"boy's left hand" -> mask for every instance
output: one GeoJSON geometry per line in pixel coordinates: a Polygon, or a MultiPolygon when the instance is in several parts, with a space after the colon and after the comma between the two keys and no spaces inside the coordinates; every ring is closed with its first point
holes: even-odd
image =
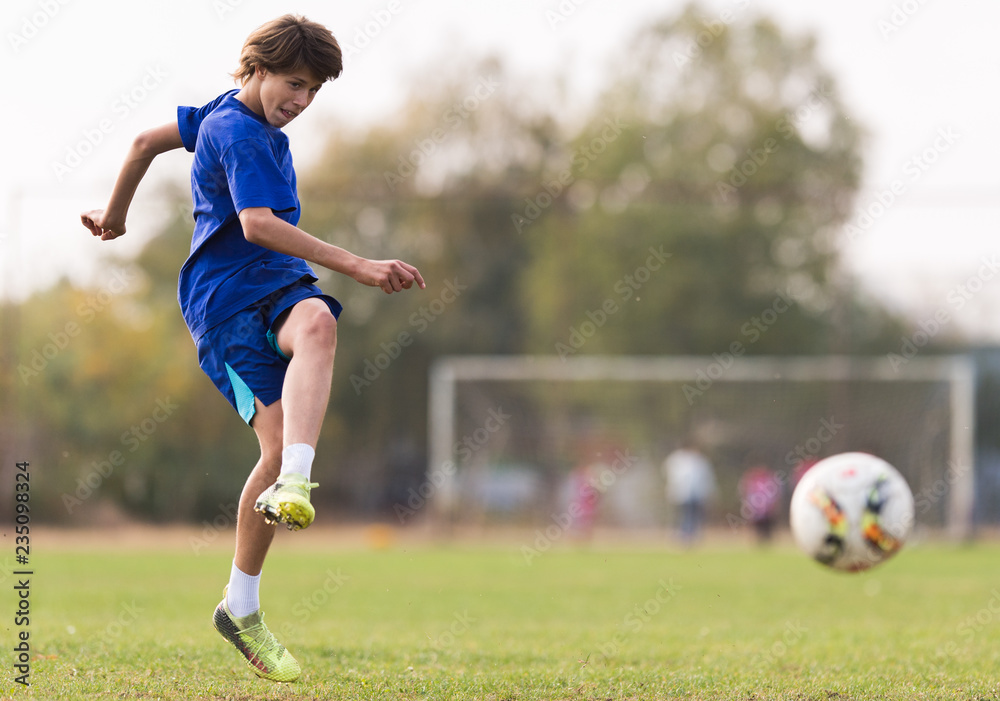
{"type": "Polygon", "coordinates": [[[415,282],[419,288],[424,289],[426,285],[420,273],[416,267],[399,260],[365,260],[361,270],[355,279],[364,284],[375,287],[379,287],[388,294],[411,288],[415,282]]]}

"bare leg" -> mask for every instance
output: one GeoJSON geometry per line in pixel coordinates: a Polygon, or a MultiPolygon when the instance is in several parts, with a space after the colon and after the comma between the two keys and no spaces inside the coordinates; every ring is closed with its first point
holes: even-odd
{"type": "Polygon", "coordinates": [[[291,358],[282,389],[282,399],[266,407],[255,399],[256,412],[251,424],[257,434],[261,448],[261,458],[251,473],[242,491],[238,513],[235,564],[244,573],[254,576],[260,573],[274,534],[275,526],[266,524],[263,515],[254,511],[254,506],[259,495],[276,481],[280,473],[283,447],[297,443],[306,443],[315,449],[329,399],[336,342],[336,320],[325,303],[316,299],[306,299],[294,306],[278,330],[277,337],[279,347],[291,358]]]}
{"type": "Polygon", "coordinates": [[[275,526],[266,524],[263,515],[255,512],[254,507],[257,497],[277,479],[281,465],[282,406],[280,400],[265,408],[259,400],[255,400],[257,410],[251,424],[256,432],[261,446],[261,457],[248,479],[241,494],[238,512],[235,564],[244,573],[254,576],[260,574],[267,552],[274,536],[275,526]]]}
{"type": "Polygon", "coordinates": [[[279,347],[291,358],[282,389],[284,415],[283,446],[304,442],[315,449],[329,400],[336,347],[336,320],[325,303],[317,299],[306,299],[294,306],[278,330],[277,337],[279,347]]]}

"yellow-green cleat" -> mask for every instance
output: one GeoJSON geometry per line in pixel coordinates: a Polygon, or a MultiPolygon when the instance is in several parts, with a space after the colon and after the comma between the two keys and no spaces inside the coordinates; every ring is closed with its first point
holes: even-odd
{"type": "Polygon", "coordinates": [[[257,676],[277,682],[292,682],[300,676],[301,669],[298,663],[285,647],[281,645],[263,622],[263,613],[259,611],[240,618],[234,617],[229,610],[224,592],[223,599],[214,612],[213,621],[215,627],[243,656],[246,662],[257,676]]]}
{"type": "Polygon", "coordinates": [[[280,474],[278,480],[258,497],[254,509],[263,515],[267,524],[284,523],[291,530],[299,530],[307,527],[314,521],[315,511],[310,502],[310,489],[320,486],[315,483],[310,483],[308,479],[295,473],[280,474]]]}

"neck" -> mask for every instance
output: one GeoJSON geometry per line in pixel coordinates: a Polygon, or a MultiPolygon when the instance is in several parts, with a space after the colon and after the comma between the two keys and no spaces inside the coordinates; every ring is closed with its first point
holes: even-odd
{"type": "Polygon", "coordinates": [[[254,75],[243,87],[237,94],[235,98],[241,102],[258,115],[264,116],[264,112],[260,96],[260,84],[254,75]]]}

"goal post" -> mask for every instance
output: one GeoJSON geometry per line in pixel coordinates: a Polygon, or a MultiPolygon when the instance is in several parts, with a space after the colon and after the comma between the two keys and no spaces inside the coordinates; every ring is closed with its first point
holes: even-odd
{"type": "Polygon", "coordinates": [[[427,497],[434,517],[453,520],[470,496],[461,476],[475,464],[483,471],[496,464],[527,465],[542,476],[532,484],[551,484],[553,475],[563,474],[576,457],[570,453],[592,433],[607,437],[658,466],[668,445],[693,432],[700,434],[721,459],[721,481],[731,487],[745,456],[752,453],[791,475],[793,460],[864,449],[884,457],[905,475],[915,495],[917,524],[942,529],[958,539],[972,535],[975,479],[974,463],[975,377],[973,361],[965,356],[902,357],[898,356],[715,356],[445,356],[434,362],[429,377],[427,497]]]}

